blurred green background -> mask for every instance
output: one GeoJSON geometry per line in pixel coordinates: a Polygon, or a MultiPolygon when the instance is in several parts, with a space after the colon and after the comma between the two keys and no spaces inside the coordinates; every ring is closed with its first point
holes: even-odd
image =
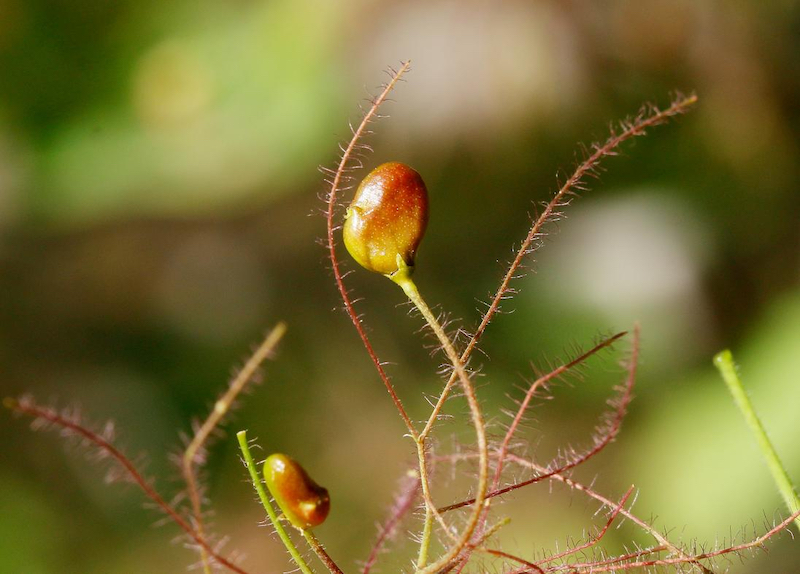
{"type": "MultiPolygon", "coordinates": [[[[730,346],[789,472],[800,481],[800,140],[800,8],[796,2],[584,1],[262,1],[0,0],[0,389],[4,396],[29,393],[62,406],[78,404],[89,421],[115,420],[127,453],[148,452],[147,472],[167,496],[179,491],[178,471],[169,460],[195,417],[203,416],[247,351],[279,319],[290,324],[278,358],[226,428],[248,430],[268,451],[284,451],[299,459],[333,493],[332,515],[317,533],[347,572],[366,556],[401,475],[414,460],[411,443],[340,305],[318,238],[323,236],[321,165],[331,167],[365,96],[386,77],[381,71],[410,57],[414,67],[377,126],[366,168],[392,159],[409,163],[425,176],[431,195],[431,223],[419,256],[417,279],[424,296],[470,329],[527,227],[535,203],[546,200],[574,164],[577,144],[605,138],[609,121],[634,113],[645,100],[668,105],[671,90],[696,91],[701,101],[692,113],[627,146],[589,193],[575,201],[536,258],[535,271],[517,283],[522,292],[486,333],[480,391],[495,435],[532,372],[603,333],[642,323],[643,343],[637,397],[619,440],[574,476],[617,500],[632,483],[641,490],[634,510],[680,540],[714,544],[733,535],[746,536],[786,512],[750,436],[710,363],[714,352],[730,346]]],[[[160,518],[131,486],[103,485],[103,469],[53,434],[33,433],[8,414],[0,416],[0,572],[29,574],[182,572],[196,557],[173,541],[175,526],[150,527],[160,518]]],[[[423,419],[441,383],[423,337],[395,285],[360,270],[350,276],[377,348],[414,418],[423,419]]],[[[242,564],[254,573],[288,570],[284,552],[263,527],[230,432],[212,448],[207,474],[216,530],[247,555],[242,564]]],[[[612,386],[623,377],[617,363],[627,346],[592,362],[584,379],[555,389],[555,400],[538,405],[526,433],[530,454],[545,462],[566,444],[585,445],[612,386]]],[[[499,537],[506,550],[526,555],[583,535],[597,506],[559,486],[538,485],[497,508],[515,520],[499,537]]],[[[800,561],[798,544],[785,535],[751,560],[726,564],[733,572],[797,573],[800,561]]],[[[464,402],[453,402],[454,421],[442,427],[439,453],[451,450],[453,434],[470,441],[464,402]]],[[[650,541],[627,524],[607,536],[608,549],[650,541]]],[[[384,573],[408,567],[408,553],[386,558],[384,573]]],[[[456,492],[442,491],[442,504],[457,499],[456,492]]]]}

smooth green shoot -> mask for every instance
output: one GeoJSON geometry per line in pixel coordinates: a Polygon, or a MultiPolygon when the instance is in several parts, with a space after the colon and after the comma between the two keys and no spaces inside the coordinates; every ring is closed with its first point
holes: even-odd
{"type": "Polygon", "coordinates": [[[313,574],[313,571],[308,566],[281,523],[271,502],[270,501],[258,472],[247,442],[246,431],[241,431],[237,433],[237,438],[253,485],[261,502],[265,509],[270,520],[278,535],[284,544],[292,558],[304,574],[313,574]]]}
{"type": "MultiPolygon", "coordinates": [[[[800,498],[789,476],[768,436],[764,427],[757,415],[740,379],[731,351],[723,350],[714,357],[714,364],[717,368],[756,439],[775,482],[789,510],[793,514],[800,510],[800,498]]],[[[794,520],[796,526],[800,531],[800,516],[794,520]]]]}

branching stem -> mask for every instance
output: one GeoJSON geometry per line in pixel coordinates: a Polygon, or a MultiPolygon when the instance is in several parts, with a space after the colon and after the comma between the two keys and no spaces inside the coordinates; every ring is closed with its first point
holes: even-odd
{"type": "MultiPolygon", "coordinates": [[[[435,511],[426,503],[426,519],[417,566],[424,573],[435,572],[451,562],[467,545],[479,521],[488,488],[488,461],[489,457],[484,418],[473,386],[459,355],[448,336],[420,294],[410,275],[403,268],[391,277],[402,289],[422,315],[428,325],[439,340],[460,381],[470,409],[473,425],[475,429],[479,456],[479,472],[473,511],[456,544],[434,563],[426,567],[427,549],[430,542],[432,515],[435,511]]],[[[420,459],[420,469],[423,470],[425,461],[420,459]]],[[[421,477],[425,489],[427,480],[421,477]]]]}
{"type": "MultiPolygon", "coordinates": [[[[217,401],[208,417],[199,428],[184,453],[182,460],[182,472],[187,485],[188,494],[191,503],[194,524],[199,536],[206,538],[202,516],[202,503],[195,470],[195,466],[198,462],[198,456],[211,433],[218,426],[225,415],[230,409],[236,398],[253,378],[259,367],[274,349],[286,331],[286,324],[282,322],[276,325],[258,348],[251,356],[225,392],[217,401]]],[[[211,566],[208,553],[204,547],[200,546],[201,559],[205,574],[211,574],[211,566]]]]}
{"type": "MultiPolygon", "coordinates": [[[[623,420],[627,413],[627,408],[633,397],[632,393],[638,365],[639,341],[639,326],[636,325],[633,333],[632,352],[626,380],[611,420],[605,430],[595,438],[595,444],[587,451],[577,456],[571,458],[559,465],[555,464],[535,477],[489,492],[486,496],[487,500],[544,480],[553,476],[559,475],[580,465],[594,457],[613,441],[619,433],[623,420]]],[[[439,509],[439,513],[444,513],[473,504],[476,499],[469,499],[439,509]]],[[[502,455],[503,459],[512,457],[507,449],[503,452],[502,447],[498,457],[502,455]]],[[[596,349],[602,348],[602,343],[576,360],[580,360],[596,349]]]]}
{"type": "MultiPolygon", "coordinates": [[[[613,134],[602,144],[594,144],[592,153],[580,164],[545,206],[543,210],[535,220],[503,277],[501,283],[479,325],[463,352],[461,358],[461,363],[466,363],[489,324],[500,308],[501,303],[511,292],[510,282],[517,276],[524,258],[535,248],[536,244],[543,236],[543,227],[556,215],[566,200],[576,189],[581,187],[587,176],[596,173],[601,160],[606,156],[615,155],[615,150],[624,142],[634,137],[644,134],[646,130],[662,123],[674,116],[684,113],[689,107],[697,102],[697,95],[691,95],[686,97],[680,97],[664,110],[660,110],[654,107],[644,108],[634,120],[624,123],[622,131],[613,134]]],[[[455,371],[450,377],[433,410],[421,434],[426,437],[433,427],[458,375],[455,371]]]]}
{"type": "Polygon", "coordinates": [[[204,537],[199,534],[183,516],[169,504],[164,499],[139,471],[131,460],[110,442],[95,432],[76,422],[61,416],[52,410],[40,407],[28,399],[20,399],[4,398],[3,405],[7,408],[48,422],[59,427],[64,431],[78,436],[112,458],[125,472],[132,482],[136,484],[148,498],[174,522],[198,545],[203,548],[208,555],[221,565],[229,570],[238,574],[247,574],[247,572],[215,551],[204,537]]]}

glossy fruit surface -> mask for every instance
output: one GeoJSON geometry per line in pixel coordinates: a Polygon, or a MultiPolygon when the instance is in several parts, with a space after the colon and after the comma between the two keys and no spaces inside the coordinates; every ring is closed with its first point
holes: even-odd
{"type": "Polygon", "coordinates": [[[345,246],[353,258],[366,269],[388,275],[395,273],[402,267],[413,269],[416,252],[424,234],[428,220],[428,196],[426,187],[419,173],[403,163],[391,162],[380,165],[367,175],[358,188],[347,212],[343,233],[345,246]]]}
{"type": "Polygon", "coordinates": [[[327,490],[313,481],[300,464],[284,454],[271,454],[264,463],[264,477],[270,492],[291,524],[300,529],[307,529],[321,524],[326,518],[330,509],[330,498],[327,490]]]}

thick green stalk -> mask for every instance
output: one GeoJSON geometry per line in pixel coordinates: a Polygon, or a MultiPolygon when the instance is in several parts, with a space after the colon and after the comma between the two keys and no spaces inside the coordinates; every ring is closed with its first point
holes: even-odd
{"type": "Polygon", "coordinates": [[[304,574],[313,574],[313,571],[308,566],[281,523],[270,501],[257,470],[247,442],[246,431],[241,431],[237,433],[237,437],[251,480],[261,502],[264,507],[273,526],[293,559],[303,573],[304,574]]]}
{"type": "MultiPolygon", "coordinates": [[[[788,474],[770,440],[763,425],[757,415],[740,379],[731,351],[725,350],[714,356],[714,363],[721,375],[756,439],[775,482],[789,510],[793,514],[800,511],[800,498],[788,474]]],[[[796,526],[800,531],[800,516],[794,520],[796,526]]]]}

